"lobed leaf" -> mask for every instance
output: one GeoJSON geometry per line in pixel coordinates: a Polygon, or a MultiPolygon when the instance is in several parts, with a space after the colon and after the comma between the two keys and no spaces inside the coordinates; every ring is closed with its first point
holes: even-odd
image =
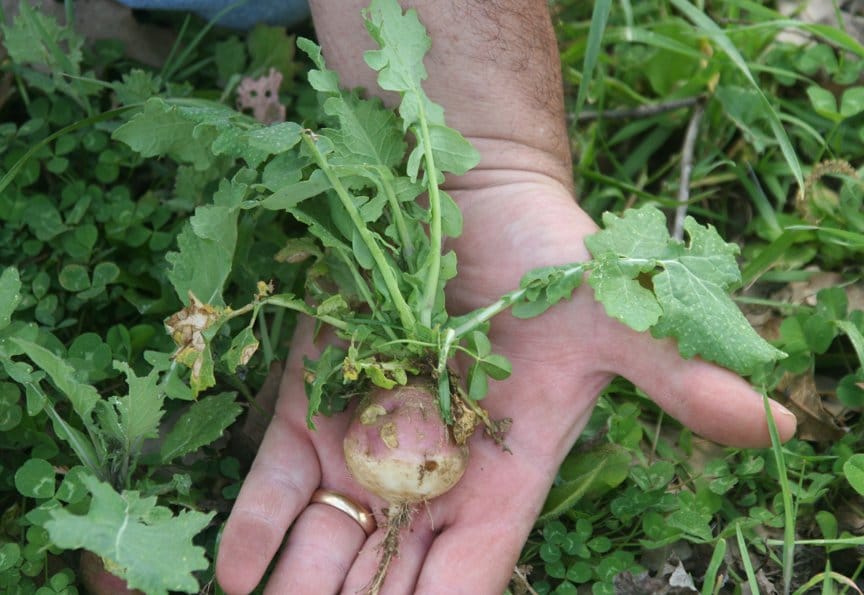
{"type": "Polygon", "coordinates": [[[92,476],[85,476],[81,479],[93,496],[87,514],[74,514],[67,509],[51,510],[51,519],[44,524],[54,544],[65,549],[85,548],[110,561],[112,568],[117,569],[131,589],[140,589],[151,595],[167,595],[169,591],[198,592],[199,586],[193,573],[208,567],[203,548],[193,544],[193,538],[208,525],[215,513],[204,513],[188,510],[173,516],[170,510],[156,504],[156,497],[143,497],[136,491],[116,492],[109,484],[101,482],[92,476]]]}
{"type": "Polygon", "coordinates": [[[683,225],[690,241],[687,245],[673,239],[667,233],[665,217],[657,209],[647,206],[626,211],[622,217],[609,213],[604,214],[605,229],[586,239],[586,245],[596,260],[589,281],[609,315],[640,331],[650,329],[655,337],[673,337],[677,339],[680,353],[686,358],[698,355],[742,374],[752,373],[758,366],[786,356],[756,334],[728,293],[740,283],[740,274],[735,257],[738,247],[723,240],[712,226],[702,226],[689,216],[683,225]]]}
{"type": "Polygon", "coordinates": [[[137,453],[145,439],[159,437],[159,425],[164,413],[162,407],[164,400],[164,394],[157,385],[158,375],[154,369],[147,376],[138,377],[127,363],[117,361],[113,366],[125,374],[127,381],[128,391],[126,395],[112,398],[111,402],[119,414],[119,419],[123,440],[128,452],[137,453]]]}

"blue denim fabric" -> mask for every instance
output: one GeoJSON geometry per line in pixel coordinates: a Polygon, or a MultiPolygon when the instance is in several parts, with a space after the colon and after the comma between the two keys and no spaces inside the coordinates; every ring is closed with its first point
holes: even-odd
{"type": "MultiPolygon", "coordinates": [[[[259,23],[288,26],[306,19],[310,15],[307,0],[248,0],[226,14],[217,21],[220,25],[237,29],[248,29],[259,23]]],[[[117,0],[121,3],[131,8],[157,10],[191,11],[206,19],[210,20],[226,7],[232,4],[237,0],[117,0]]]]}

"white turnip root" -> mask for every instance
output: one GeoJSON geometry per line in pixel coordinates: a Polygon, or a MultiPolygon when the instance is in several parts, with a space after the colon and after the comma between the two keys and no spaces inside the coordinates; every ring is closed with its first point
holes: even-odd
{"type": "Polygon", "coordinates": [[[347,466],[356,481],[367,490],[387,501],[387,526],[378,571],[366,591],[372,595],[379,592],[393,556],[397,554],[400,531],[411,523],[415,506],[446,493],[460,480],[466,468],[468,459],[468,446],[455,443],[450,429],[440,416],[437,393],[430,387],[417,382],[390,390],[376,389],[363,399],[356,411],[343,443],[347,466]]]}

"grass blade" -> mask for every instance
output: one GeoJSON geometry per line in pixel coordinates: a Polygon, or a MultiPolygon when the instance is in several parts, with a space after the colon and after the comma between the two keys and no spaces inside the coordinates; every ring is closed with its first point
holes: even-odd
{"type": "Polygon", "coordinates": [[[585,56],[583,63],[582,78],[578,93],[576,105],[573,114],[576,119],[586,99],[595,68],[600,54],[603,35],[611,8],[611,0],[597,0],[594,5],[585,56]]]}
{"type": "Polygon", "coordinates": [[[736,537],[742,562],[750,589],[751,593],[755,594],[759,594],[760,592],[755,574],[744,537],[740,527],[740,523],[736,523],[736,537]]]}
{"type": "Polygon", "coordinates": [[[717,583],[717,576],[720,566],[724,560],[727,549],[727,543],[725,539],[720,539],[715,546],[714,550],[704,577],[701,595],[712,595],[718,591],[720,586],[717,583]]]}
{"type": "Polygon", "coordinates": [[[671,0],[672,4],[716,43],[718,47],[722,49],[756,91],[762,105],[775,138],[787,163],[797,182],[799,187],[803,187],[803,176],[800,163],[778,115],[770,103],[738,50],[722,29],[709,17],[684,0],[671,0]]]}
{"type": "Polygon", "coordinates": [[[784,510],[783,559],[783,581],[784,585],[783,592],[786,595],[790,594],[794,562],[795,542],[795,524],[796,512],[785,464],[782,446],[777,428],[767,396],[763,394],[763,403],[766,414],[772,446],[771,448],[777,468],[784,510]]]}

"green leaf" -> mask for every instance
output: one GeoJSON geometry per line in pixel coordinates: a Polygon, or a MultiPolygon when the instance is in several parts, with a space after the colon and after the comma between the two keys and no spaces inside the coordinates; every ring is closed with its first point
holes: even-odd
{"type": "Polygon", "coordinates": [[[81,463],[92,473],[99,475],[103,472],[101,465],[105,457],[104,449],[100,448],[97,453],[97,447],[86,435],[71,425],[61,416],[57,412],[53,405],[36,385],[28,385],[28,397],[31,391],[40,393],[44,408],[52,421],[54,430],[58,437],[67,442],[81,463]]]}
{"type": "Polygon", "coordinates": [[[196,169],[203,170],[208,168],[213,158],[210,149],[210,143],[195,142],[193,134],[198,123],[188,118],[175,106],[171,106],[162,99],[155,97],[146,102],[144,109],[114,131],[112,138],[121,141],[145,157],[169,156],[179,162],[192,164],[196,169]]]}
{"type": "Polygon", "coordinates": [[[610,315],[640,330],[645,330],[657,312],[644,285],[650,285],[662,313],[651,329],[656,337],[670,336],[677,339],[680,353],[686,358],[698,355],[742,374],[750,373],[763,364],[786,356],[758,335],[727,293],[741,282],[735,257],[739,247],[724,242],[713,227],[700,225],[690,216],[685,221],[684,228],[690,241],[686,245],[670,238],[664,216],[654,207],[627,210],[621,218],[609,213],[604,214],[605,229],[586,239],[586,245],[594,257],[601,277],[588,282],[601,288],[596,294],[610,315]]]}
{"type": "Polygon", "coordinates": [[[8,542],[0,545],[0,574],[1,574],[18,565],[18,563],[21,558],[21,547],[16,543],[8,542]]]}
{"type": "Polygon", "coordinates": [[[276,155],[287,152],[297,145],[301,139],[302,127],[298,124],[294,122],[283,122],[260,128],[246,133],[244,138],[249,146],[271,155],[276,155]]]}
{"type": "Polygon", "coordinates": [[[19,493],[24,496],[30,498],[44,499],[51,498],[55,492],[55,471],[53,465],[44,459],[33,458],[28,460],[16,471],[14,479],[15,486],[19,493]]]}
{"type": "Polygon", "coordinates": [[[481,364],[485,372],[491,377],[496,380],[503,380],[509,377],[512,372],[512,366],[505,356],[497,354],[490,354],[482,360],[481,364]]]}
{"type": "Polygon", "coordinates": [[[231,425],[243,410],[235,401],[236,394],[232,392],[208,396],[192,404],[166,436],[160,451],[161,459],[164,464],[184,455],[192,452],[214,441],[221,436],[225,429],[231,425]]]}
{"type": "Polygon", "coordinates": [[[123,74],[121,80],[112,82],[112,87],[121,105],[128,105],[145,102],[152,97],[158,94],[161,84],[158,78],[151,72],[136,68],[128,72],[123,74]]]}
{"type": "Polygon", "coordinates": [[[204,213],[204,217],[198,221],[208,223],[203,228],[204,233],[212,233],[214,229],[221,227],[229,235],[219,240],[209,239],[196,234],[194,230],[194,220],[198,213],[186,224],[177,238],[179,252],[168,252],[165,257],[171,266],[167,275],[178,296],[184,304],[188,304],[188,294],[191,292],[205,303],[220,306],[225,304],[221,293],[231,271],[236,239],[236,211],[218,210],[204,213]]]}
{"type": "Polygon", "coordinates": [[[631,267],[629,272],[624,270],[628,267],[615,256],[602,256],[595,261],[595,266],[588,279],[588,283],[594,288],[596,299],[602,303],[608,315],[640,332],[647,330],[659,320],[662,310],[654,294],[648,289],[642,286],[637,278],[640,273],[649,271],[654,268],[656,262],[649,260],[644,267],[637,266],[631,267]]]}
{"type": "Polygon", "coordinates": [[[433,125],[429,127],[429,132],[435,164],[439,170],[461,175],[473,168],[479,163],[480,156],[478,151],[456,130],[442,125],[433,125]]]}
{"type": "Polygon", "coordinates": [[[492,349],[491,342],[486,334],[480,331],[473,331],[469,337],[469,347],[477,356],[479,360],[491,354],[492,349]]]}
{"type": "Polygon", "coordinates": [[[604,254],[613,254],[621,257],[646,260],[666,257],[675,248],[670,245],[671,239],[666,226],[666,219],[661,211],[650,206],[636,209],[628,209],[620,217],[610,212],[604,213],[602,218],[604,230],[586,238],[586,245],[595,259],[604,254]]]}
{"type": "Polygon", "coordinates": [[[293,208],[306,199],[316,196],[330,189],[331,185],[325,173],[321,170],[315,170],[308,179],[284,186],[260,202],[260,206],[269,210],[285,210],[293,208]]]}
{"type": "Polygon", "coordinates": [[[157,506],[155,496],[143,498],[137,491],[129,491],[119,494],[108,484],[89,476],[82,478],[92,497],[89,511],[83,515],[74,514],[65,509],[54,510],[45,525],[54,544],[65,549],[85,548],[110,561],[110,566],[125,579],[130,589],[140,589],[151,595],[167,595],[169,591],[197,592],[200,586],[192,573],[209,567],[203,548],[193,544],[193,538],[208,525],[215,514],[186,510],[174,515],[165,507],[157,506]]]}
{"type": "Polygon", "coordinates": [[[341,349],[332,345],[328,345],[321,354],[317,361],[305,360],[307,375],[311,375],[311,382],[307,377],[306,390],[309,402],[307,410],[307,426],[311,429],[316,429],[312,419],[324,406],[324,389],[329,382],[338,376],[342,369],[342,363],[346,353],[341,349]]]}
{"type": "Polygon", "coordinates": [[[850,485],[860,494],[864,497],[864,454],[854,454],[843,464],[843,472],[850,485]]]}
{"type": "Polygon", "coordinates": [[[806,91],[814,110],[820,115],[836,122],[843,119],[837,109],[836,99],[831,91],[815,85],[810,85],[806,91]]]}
{"type": "Polygon", "coordinates": [[[613,444],[605,444],[587,452],[572,452],[563,462],[559,472],[562,481],[551,489],[538,522],[543,522],[556,518],[571,508],[584,497],[592,498],[597,497],[619,485],[627,478],[632,456],[623,447],[613,444]]]}
{"type": "Polygon", "coordinates": [[[75,75],[80,74],[80,66],[84,37],[77,35],[70,27],[61,27],[53,17],[33,8],[28,4],[21,3],[18,13],[11,26],[2,25],[4,39],[3,44],[11,59],[18,64],[29,63],[47,66],[58,77],[63,73],[75,75]]]}
{"type": "Polygon", "coordinates": [[[58,279],[62,287],[68,291],[77,292],[87,289],[91,285],[87,268],[78,264],[71,264],[63,267],[59,274],[58,279]]]}
{"type": "Polygon", "coordinates": [[[512,315],[517,318],[530,318],[541,314],[560,301],[565,299],[569,299],[572,294],[581,284],[584,271],[584,265],[576,264],[563,266],[544,267],[532,270],[525,274],[519,283],[523,295],[515,301],[512,307],[512,315]]]}
{"type": "Polygon", "coordinates": [[[691,536],[707,542],[712,540],[712,533],[710,525],[712,518],[710,514],[690,508],[686,508],[682,505],[680,509],[676,510],[669,515],[667,522],[669,526],[683,531],[691,536]]]}
{"type": "Polygon", "coordinates": [[[859,86],[846,89],[843,93],[840,106],[840,113],[844,118],[848,118],[858,114],[864,111],[864,87],[859,86]]]}
{"type": "Polygon", "coordinates": [[[255,335],[253,330],[249,327],[245,327],[233,338],[229,348],[223,357],[231,373],[235,373],[238,367],[246,364],[259,347],[259,342],[255,335]]]}
{"type": "Polygon", "coordinates": [[[856,354],[861,368],[864,369],[864,333],[855,323],[850,320],[840,320],[835,323],[838,328],[845,334],[851,343],[856,354]]]}
{"type": "Polygon", "coordinates": [[[89,494],[84,483],[84,478],[89,476],[89,471],[84,467],[79,465],[71,468],[64,474],[63,479],[55,494],[57,499],[67,503],[76,503],[82,501],[89,494]]]}
{"type": "Polygon", "coordinates": [[[309,71],[309,81],[312,87],[318,91],[330,94],[340,93],[338,74],[334,71],[326,69],[320,46],[309,39],[301,37],[297,39],[297,47],[303,51],[310,58],[317,68],[317,70],[313,69],[309,71]]]}
{"type": "Polygon", "coordinates": [[[324,112],[337,118],[339,122],[339,135],[330,134],[334,139],[339,158],[332,161],[335,166],[350,163],[389,169],[399,164],[405,152],[406,144],[398,119],[392,111],[384,108],[379,99],[364,100],[352,95],[344,96],[340,95],[329,98],[324,104],[324,112]]]}
{"type": "Polygon", "coordinates": [[[840,379],[837,385],[836,394],[839,401],[848,407],[853,408],[860,408],[864,407],[864,373],[860,372],[857,374],[849,374],[840,379]]]}
{"type": "Polygon", "coordinates": [[[247,45],[251,59],[249,71],[266,71],[272,67],[279,71],[289,80],[294,70],[294,50],[295,44],[293,35],[289,35],[285,27],[269,26],[261,24],[251,30],[247,39],[247,45]]]}
{"type": "Polygon", "coordinates": [[[21,398],[20,391],[17,385],[10,382],[0,382],[0,432],[7,432],[18,426],[23,417],[23,410],[19,403],[21,398]]]}
{"type": "Polygon", "coordinates": [[[9,340],[22,349],[33,362],[47,373],[59,390],[65,394],[70,401],[75,411],[82,420],[87,421],[95,404],[100,398],[99,394],[93,386],[76,380],[75,371],[68,363],[50,351],[41,346],[17,337],[13,337],[9,340]]]}
{"type": "Polygon", "coordinates": [[[16,268],[12,267],[6,267],[0,275],[0,330],[6,327],[10,324],[12,314],[16,309],[22,298],[21,291],[21,283],[19,274],[16,268]]]}
{"type": "Polygon", "coordinates": [[[448,193],[440,191],[441,203],[442,230],[445,235],[455,239],[461,235],[463,226],[463,219],[461,211],[456,203],[448,193]]]}
{"type": "Polygon", "coordinates": [[[421,111],[432,123],[443,123],[443,109],[431,102],[422,90],[421,84],[428,76],[422,60],[431,46],[431,40],[417,16],[416,10],[409,10],[403,14],[401,7],[393,0],[374,0],[364,14],[367,30],[381,49],[364,52],[364,59],[371,69],[378,71],[378,84],[384,90],[400,92],[403,96],[400,111],[406,128],[419,120],[421,111]]]}
{"type": "Polygon", "coordinates": [[[164,413],[162,406],[164,399],[164,394],[157,385],[158,375],[154,369],[146,377],[138,377],[127,363],[116,361],[114,367],[124,373],[127,379],[128,391],[127,396],[113,397],[110,402],[116,409],[119,415],[120,427],[125,448],[128,453],[139,453],[144,440],[150,438],[157,438],[159,434],[159,425],[164,413]]]}
{"type": "Polygon", "coordinates": [[[469,368],[467,377],[468,397],[476,401],[483,399],[488,393],[488,376],[485,370],[480,363],[476,363],[469,368]]]}
{"type": "Polygon", "coordinates": [[[106,261],[98,263],[94,268],[92,275],[92,286],[95,287],[105,286],[116,281],[120,275],[120,269],[115,263],[106,261]]]}

